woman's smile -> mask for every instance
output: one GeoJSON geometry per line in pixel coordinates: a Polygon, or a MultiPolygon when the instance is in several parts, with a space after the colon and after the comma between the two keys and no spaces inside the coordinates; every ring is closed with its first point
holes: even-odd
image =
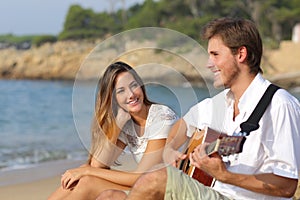
{"type": "Polygon", "coordinates": [[[124,109],[125,110],[131,113],[136,113],[141,111],[143,105],[144,97],[141,87],[134,78],[129,72],[125,72],[120,74],[119,74],[116,80],[116,98],[118,105],[124,109]]]}

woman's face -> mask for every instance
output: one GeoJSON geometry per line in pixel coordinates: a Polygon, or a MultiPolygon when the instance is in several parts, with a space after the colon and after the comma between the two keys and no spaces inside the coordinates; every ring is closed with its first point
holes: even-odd
{"type": "Polygon", "coordinates": [[[119,106],[125,110],[130,113],[136,113],[140,111],[141,111],[143,105],[144,99],[144,95],[140,85],[137,82],[134,78],[132,74],[128,72],[123,72],[118,75],[116,79],[115,90],[116,96],[116,100],[119,106]]]}

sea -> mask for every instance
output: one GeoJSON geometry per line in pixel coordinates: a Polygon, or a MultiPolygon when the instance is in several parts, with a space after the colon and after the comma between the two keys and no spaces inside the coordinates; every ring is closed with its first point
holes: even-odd
{"type": "MultiPolygon", "coordinates": [[[[90,126],[93,113],[95,95],[97,89],[94,82],[87,82],[79,83],[71,81],[22,80],[0,80],[0,172],[9,170],[27,168],[45,162],[59,160],[81,160],[87,158],[90,141],[90,126]]],[[[170,106],[179,116],[185,113],[191,105],[204,98],[209,96],[208,90],[202,88],[184,87],[176,87],[154,84],[146,84],[147,94],[152,101],[170,106]]]]}
{"type": "MultiPolygon", "coordinates": [[[[0,172],[5,171],[28,168],[37,165],[51,161],[62,160],[83,160],[87,158],[90,141],[90,126],[93,112],[96,89],[95,83],[86,81],[81,83],[70,81],[25,80],[0,80],[0,172]]],[[[155,102],[164,104],[170,107],[180,116],[184,115],[190,107],[200,101],[217,93],[219,91],[212,91],[206,87],[195,87],[187,85],[177,86],[171,86],[159,84],[146,84],[146,90],[150,99],[155,102]]],[[[290,91],[300,100],[300,89],[296,88],[290,91]]]]}

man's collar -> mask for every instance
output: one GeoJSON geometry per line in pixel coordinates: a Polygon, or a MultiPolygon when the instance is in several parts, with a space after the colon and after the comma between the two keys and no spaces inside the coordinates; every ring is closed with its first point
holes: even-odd
{"type": "MultiPolygon", "coordinates": [[[[266,88],[264,89],[262,89],[261,85],[266,85],[267,88],[268,84],[269,86],[268,81],[265,80],[259,72],[244,92],[239,100],[239,101],[238,105],[240,110],[246,103],[247,102],[248,104],[250,99],[250,101],[253,99],[255,102],[256,98],[252,98],[257,96],[261,93],[262,90],[262,94],[264,92],[266,88]]],[[[229,107],[234,100],[234,95],[230,89],[225,89],[225,96],[226,102],[229,107]]]]}

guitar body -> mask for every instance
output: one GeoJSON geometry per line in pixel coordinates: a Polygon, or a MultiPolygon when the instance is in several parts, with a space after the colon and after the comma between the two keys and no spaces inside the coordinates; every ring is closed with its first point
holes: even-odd
{"type": "MultiPolygon", "coordinates": [[[[200,130],[196,130],[191,138],[187,149],[185,154],[190,155],[197,146],[203,143],[210,143],[207,153],[209,155],[216,152],[220,155],[224,155],[226,156],[231,154],[238,153],[242,152],[242,148],[246,138],[239,136],[228,136],[225,134],[216,131],[208,127],[204,128],[206,129],[200,130]]],[[[180,163],[179,169],[193,178],[197,180],[201,183],[209,187],[213,186],[214,178],[209,175],[205,172],[191,165],[189,160],[189,156],[180,163]]]]}
{"type": "MultiPolygon", "coordinates": [[[[191,165],[190,164],[189,158],[188,157],[184,160],[183,160],[181,164],[179,169],[190,176],[191,177],[197,180],[203,184],[207,186],[212,186],[214,179],[214,178],[209,175],[205,172],[191,165]]],[[[193,151],[198,145],[203,143],[206,142],[211,142],[215,140],[219,137],[220,134],[212,134],[211,136],[207,137],[207,129],[201,130],[197,129],[190,140],[190,142],[186,151],[187,156],[188,155],[193,152],[193,151]]]]}

